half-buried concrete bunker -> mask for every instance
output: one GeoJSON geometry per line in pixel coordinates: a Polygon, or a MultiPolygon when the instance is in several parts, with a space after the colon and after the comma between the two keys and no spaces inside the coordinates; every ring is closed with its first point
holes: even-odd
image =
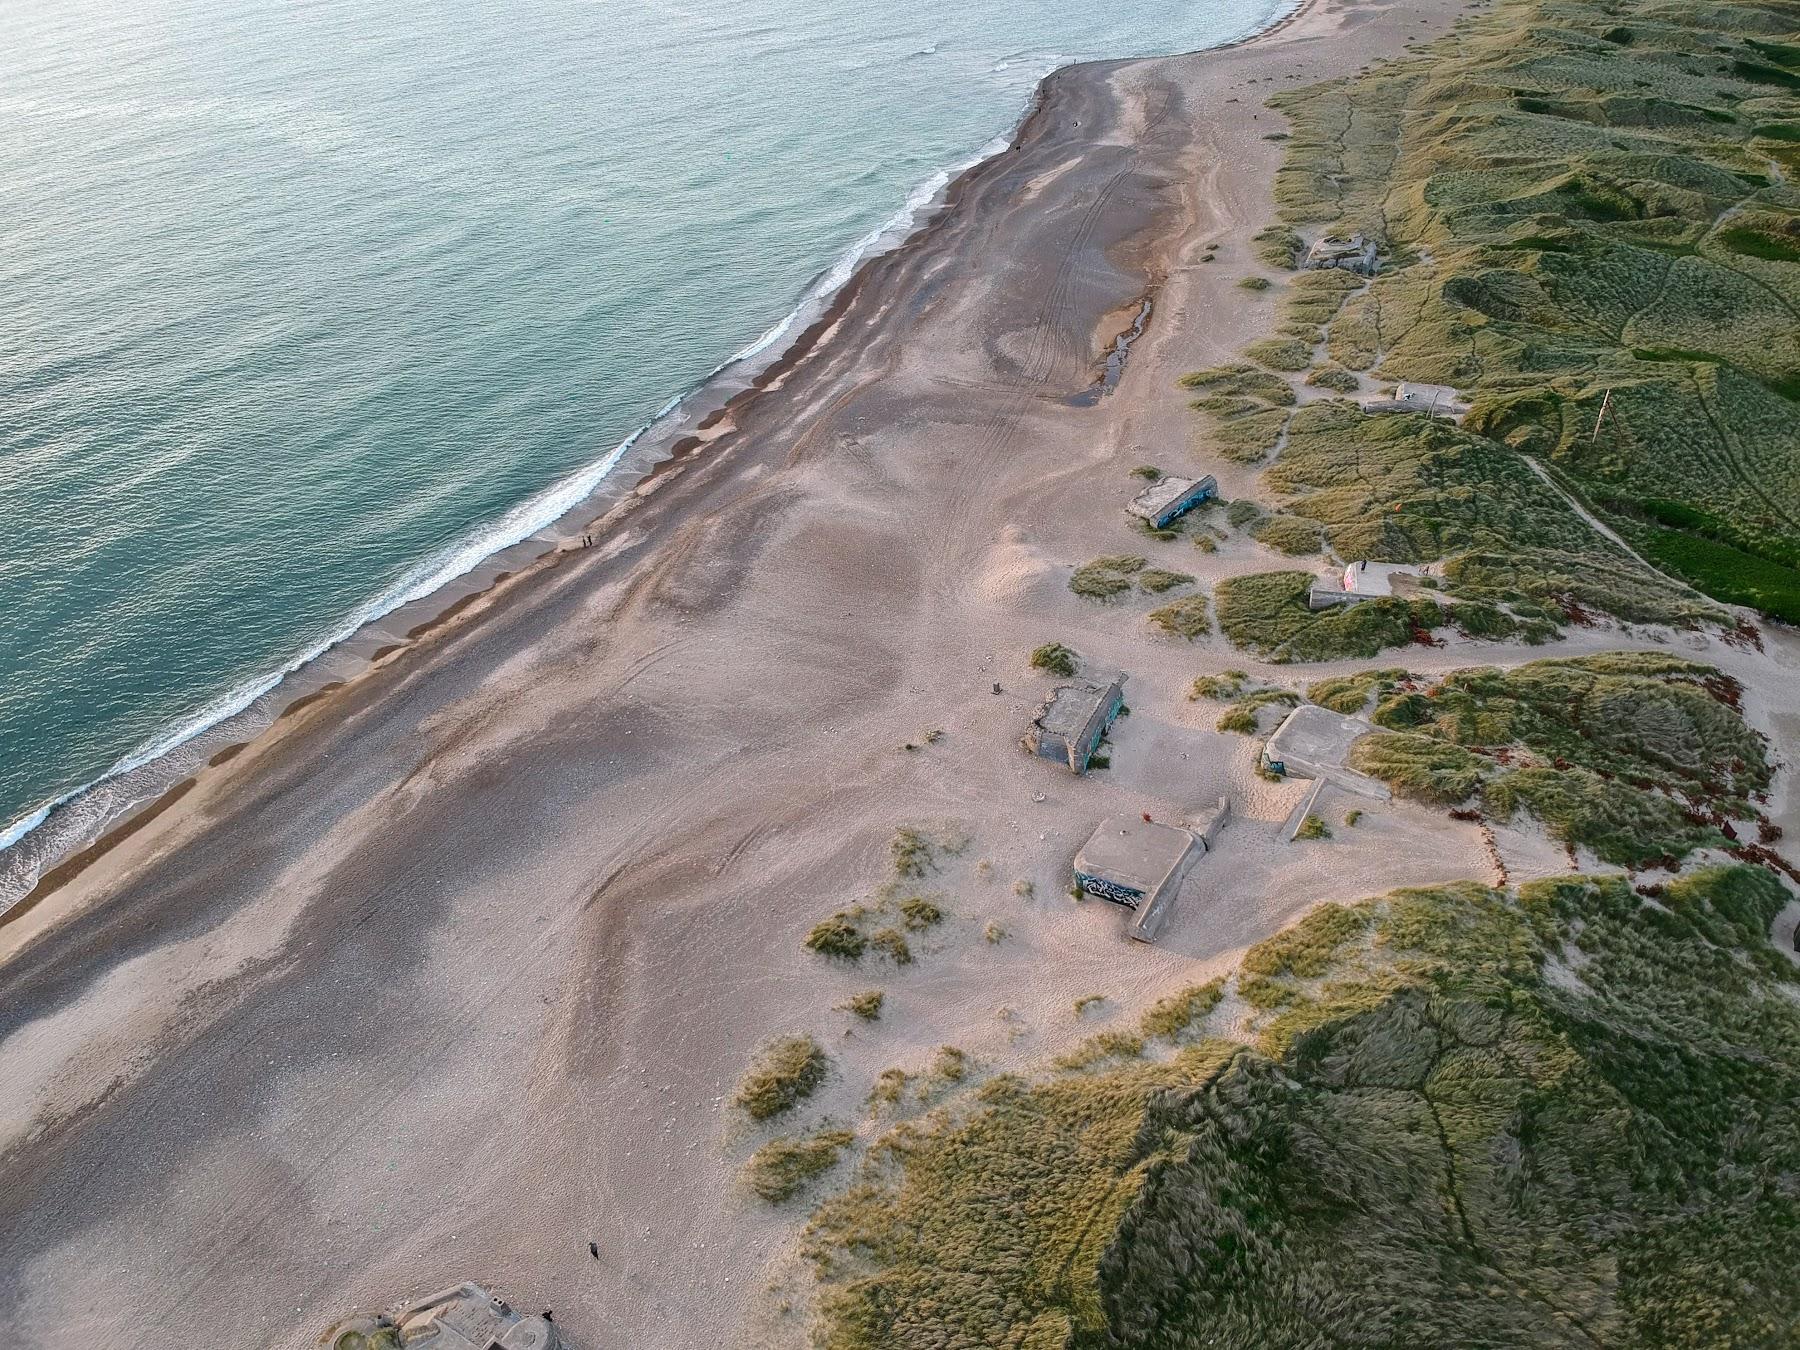
{"type": "Polygon", "coordinates": [[[1032,755],[1064,761],[1076,774],[1085,773],[1094,751],[1123,705],[1123,675],[1106,684],[1082,678],[1056,687],[1039,709],[1021,743],[1032,755]]]}

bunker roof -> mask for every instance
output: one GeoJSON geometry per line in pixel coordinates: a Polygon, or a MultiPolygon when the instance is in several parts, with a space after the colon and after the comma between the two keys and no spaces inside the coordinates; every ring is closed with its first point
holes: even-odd
{"type": "Polygon", "coordinates": [[[1141,816],[1120,815],[1105,820],[1076,854],[1075,869],[1084,875],[1112,882],[1147,894],[1155,891],[1196,845],[1195,835],[1183,828],[1144,820],[1141,816]]]}
{"type": "Polygon", "coordinates": [[[1079,737],[1086,729],[1095,712],[1119,692],[1119,680],[1104,684],[1084,678],[1078,678],[1071,682],[1057,687],[1034,720],[1037,726],[1047,732],[1069,739],[1079,737]]]}

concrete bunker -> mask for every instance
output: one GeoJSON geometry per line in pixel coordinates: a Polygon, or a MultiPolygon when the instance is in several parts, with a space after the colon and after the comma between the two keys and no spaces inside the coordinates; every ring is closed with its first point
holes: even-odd
{"type": "Polygon", "coordinates": [[[1313,581],[1308,593],[1308,608],[1314,612],[1337,606],[1349,606],[1365,600],[1389,598],[1397,594],[1397,584],[1402,589],[1416,581],[1416,572],[1403,566],[1358,560],[1349,563],[1341,570],[1313,581]]]}
{"type": "Polygon", "coordinates": [[[1135,912],[1127,934],[1138,941],[1151,942],[1158,936],[1190,867],[1209,850],[1229,812],[1228,799],[1221,798],[1218,807],[1194,823],[1197,829],[1154,822],[1145,814],[1138,816],[1118,815],[1105,820],[1075,854],[1072,871],[1074,883],[1082,892],[1119,904],[1135,912]]]}
{"type": "Polygon", "coordinates": [[[464,1283],[426,1297],[388,1315],[355,1317],[327,1332],[326,1343],[334,1350],[462,1350],[567,1350],[554,1323],[546,1317],[521,1314],[496,1295],[472,1283],[464,1283]]]}
{"type": "Polygon", "coordinates": [[[1372,277],[1378,269],[1377,248],[1374,242],[1359,232],[1341,233],[1334,232],[1321,237],[1310,246],[1303,258],[1302,266],[1309,269],[1337,268],[1372,277]]]}
{"type": "Polygon", "coordinates": [[[1082,678],[1057,686],[1038,710],[1021,744],[1032,755],[1064,761],[1076,774],[1085,773],[1095,750],[1123,705],[1123,674],[1106,684],[1082,678]]]}
{"type": "Polygon", "coordinates": [[[1202,503],[1217,496],[1217,482],[1213,475],[1206,475],[1198,480],[1172,476],[1164,477],[1144,488],[1126,507],[1128,513],[1146,521],[1152,528],[1161,529],[1202,503]]]}
{"type": "Polygon", "coordinates": [[[1302,704],[1294,708],[1269,737],[1262,752],[1263,766],[1282,775],[1326,781],[1353,793],[1379,801],[1391,800],[1391,791],[1379,781],[1347,766],[1352,746],[1362,736],[1376,730],[1371,723],[1360,717],[1345,715],[1314,704],[1302,704]]]}
{"type": "Polygon", "coordinates": [[[1389,394],[1369,399],[1363,405],[1366,412],[1422,412],[1430,416],[1459,421],[1469,410],[1469,406],[1453,386],[1412,382],[1399,382],[1389,394]]]}

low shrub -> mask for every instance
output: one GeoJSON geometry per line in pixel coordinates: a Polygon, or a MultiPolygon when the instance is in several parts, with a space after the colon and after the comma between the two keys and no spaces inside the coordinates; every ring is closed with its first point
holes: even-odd
{"type": "Polygon", "coordinates": [[[1067,678],[1075,675],[1078,668],[1079,654],[1062,643],[1052,642],[1040,646],[1033,651],[1030,658],[1030,666],[1056,676],[1067,678]]]}

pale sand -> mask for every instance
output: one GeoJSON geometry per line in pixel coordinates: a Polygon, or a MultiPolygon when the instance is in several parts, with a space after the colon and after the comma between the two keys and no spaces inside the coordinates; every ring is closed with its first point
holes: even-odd
{"type": "MultiPolygon", "coordinates": [[[[1078,68],[1058,75],[1018,149],[976,172],[929,236],[872,268],[833,320],[838,330],[604,524],[600,546],[541,563],[201,775],[195,787],[0,929],[0,1306],[18,1346],[306,1345],[334,1317],[472,1276],[555,1316],[578,1348],[802,1343],[803,1325],[764,1292],[790,1277],[799,1212],[770,1210],[740,1190],[736,1170],[758,1141],[723,1105],[744,1063],[770,1034],[814,1031],[837,1058],[824,1107],[852,1122],[881,1068],[923,1066],[940,1043],[961,1045],[986,1068],[1027,1068],[1166,992],[1226,969],[1243,948],[1320,901],[1492,872],[1481,832],[1407,805],[1377,806],[1330,845],[1279,845],[1274,831],[1303,789],[1254,776],[1255,741],[1211,730],[1218,708],[1182,697],[1193,675],[1239,665],[1291,686],[1337,669],[1402,662],[1424,671],[1658,641],[1599,631],[1530,652],[1472,643],[1305,671],[1258,667],[1214,639],[1190,645],[1155,636],[1138,601],[1102,609],[1068,593],[1069,567],[1101,552],[1141,552],[1210,581],[1276,561],[1246,542],[1211,555],[1142,539],[1120,511],[1138,462],[1218,473],[1227,496],[1250,490],[1254,472],[1202,456],[1177,375],[1236,353],[1274,311],[1234,283],[1259,268],[1247,238],[1268,221],[1279,119],[1260,99],[1444,30],[1451,0],[1329,1],[1264,41],[1216,54],[1078,68]],[[1161,946],[1126,943],[1121,910],[1066,899],[1067,862],[1084,833],[1115,810],[1178,815],[1227,791],[1240,815],[1193,877],[1161,946]],[[953,821],[973,835],[971,850],[935,880],[952,915],[905,971],[833,968],[800,949],[810,924],[875,887],[896,825],[953,821]],[[1055,638],[1132,677],[1113,770],[1080,781],[1020,752],[1015,741],[1047,683],[1024,667],[1030,648],[1055,638]],[[1090,408],[1069,406],[1147,290],[1156,309],[1116,391],[1090,408]],[[831,1006],[876,984],[890,992],[885,1019],[866,1027],[831,1006]],[[1110,1000],[1078,1023],[1072,1001],[1091,992],[1110,1000]]],[[[1800,663],[1788,639],[1761,656],[1691,640],[1751,685],[1750,712],[1767,729],[1800,663]]],[[[1556,869],[1553,847],[1502,833],[1514,877],[1556,869]]]]}

